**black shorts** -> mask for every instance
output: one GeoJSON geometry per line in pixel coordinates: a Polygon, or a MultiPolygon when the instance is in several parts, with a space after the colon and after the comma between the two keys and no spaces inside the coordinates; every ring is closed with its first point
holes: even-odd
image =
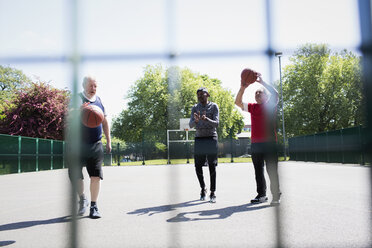
{"type": "MultiPolygon", "coordinates": [[[[103,164],[104,157],[103,146],[101,141],[97,141],[96,143],[88,144],[81,144],[81,150],[80,159],[81,163],[77,166],[79,166],[78,174],[78,178],[84,179],[83,173],[82,172],[82,168],[85,166],[87,169],[88,175],[91,177],[99,177],[103,180],[102,162],[103,164]]],[[[71,179],[71,169],[70,171],[71,166],[69,166],[69,175],[71,179]]]]}

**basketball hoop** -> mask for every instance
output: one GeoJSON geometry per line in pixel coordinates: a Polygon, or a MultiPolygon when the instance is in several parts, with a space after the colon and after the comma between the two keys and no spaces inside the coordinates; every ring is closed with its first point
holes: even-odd
{"type": "Polygon", "coordinates": [[[189,123],[190,119],[188,118],[180,118],[180,130],[186,131],[190,131],[194,129],[190,128],[189,123]]]}

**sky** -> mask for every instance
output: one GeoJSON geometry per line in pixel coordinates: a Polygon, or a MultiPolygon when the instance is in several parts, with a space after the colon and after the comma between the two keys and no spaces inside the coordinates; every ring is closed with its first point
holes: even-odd
{"type": "MultiPolygon", "coordinates": [[[[48,82],[55,87],[72,89],[72,67],[68,60],[60,60],[71,55],[73,26],[78,28],[77,46],[80,54],[89,58],[80,65],[79,82],[80,91],[82,78],[88,74],[96,76],[99,83],[97,93],[105,104],[110,122],[126,107],[126,94],[135,81],[142,77],[144,66],[161,64],[165,69],[172,65],[188,68],[197,73],[220,79],[224,88],[236,95],[240,85],[240,72],[247,67],[252,68],[262,73],[266,82],[279,82],[279,67],[278,58],[269,59],[264,53],[270,44],[272,50],[283,52],[281,70],[290,63],[289,59],[295,50],[307,43],[326,43],[333,51],[348,50],[358,54],[358,48],[361,42],[360,33],[357,0],[271,0],[270,19],[267,18],[266,0],[82,0],[78,1],[79,16],[77,24],[71,22],[71,0],[0,0],[0,65],[19,69],[32,78],[48,82]],[[176,59],[170,60],[166,55],[172,53],[177,54],[176,59]],[[51,58],[48,62],[38,60],[39,56],[51,58]],[[271,32],[267,31],[269,19],[271,32]],[[93,59],[100,56],[106,59],[93,59]]],[[[256,84],[249,87],[243,100],[252,101],[256,84]]],[[[250,123],[248,113],[243,113],[246,123],[250,123]]]]}

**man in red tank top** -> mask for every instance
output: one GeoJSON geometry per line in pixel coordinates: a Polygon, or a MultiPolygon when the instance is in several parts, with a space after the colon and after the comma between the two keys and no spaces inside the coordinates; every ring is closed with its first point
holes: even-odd
{"type": "Polygon", "coordinates": [[[270,181],[270,189],[273,197],[271,204],[274,205],[279,205],[281,193],[279,187],[278,166],[276,124],[276,107],[278,103],[278,93],[275,88],[263,81],[260,73],[257,73],[257,80],[263,87],[256,90],[255,95],[256,103],[243,103],[242,100],[244,92],[249,85],[244,82],[241,83],[241,86],[234,103],[243,110],[249,112],[251,115],[251,143],[252,159],[255,170],[255,176],[258,196],[251,200],[251,203],[259,203],[266,202],[268,199],[266,195],[266,181],[264,175],[264,167],[266,162],[266,168],[270,181]]]}

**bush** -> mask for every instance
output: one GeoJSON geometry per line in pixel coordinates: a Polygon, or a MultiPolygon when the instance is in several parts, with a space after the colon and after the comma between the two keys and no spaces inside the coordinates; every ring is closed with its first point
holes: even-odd
{"type": "Polygon", "coordinates": [[[6,116],[0,123],[0,132],[5,134],[16,135],[39,138],[62,140],[64,136],[64,129],[65,117],[67,112],[69,100],[69,92],[65,90],[56,89],[45,83],[40,82],[36,83],[31,83],[30,87],[19,90],[15,93],[15,97],[8,106],[12,107],[5,108],[4,112],[6,116]]]}

